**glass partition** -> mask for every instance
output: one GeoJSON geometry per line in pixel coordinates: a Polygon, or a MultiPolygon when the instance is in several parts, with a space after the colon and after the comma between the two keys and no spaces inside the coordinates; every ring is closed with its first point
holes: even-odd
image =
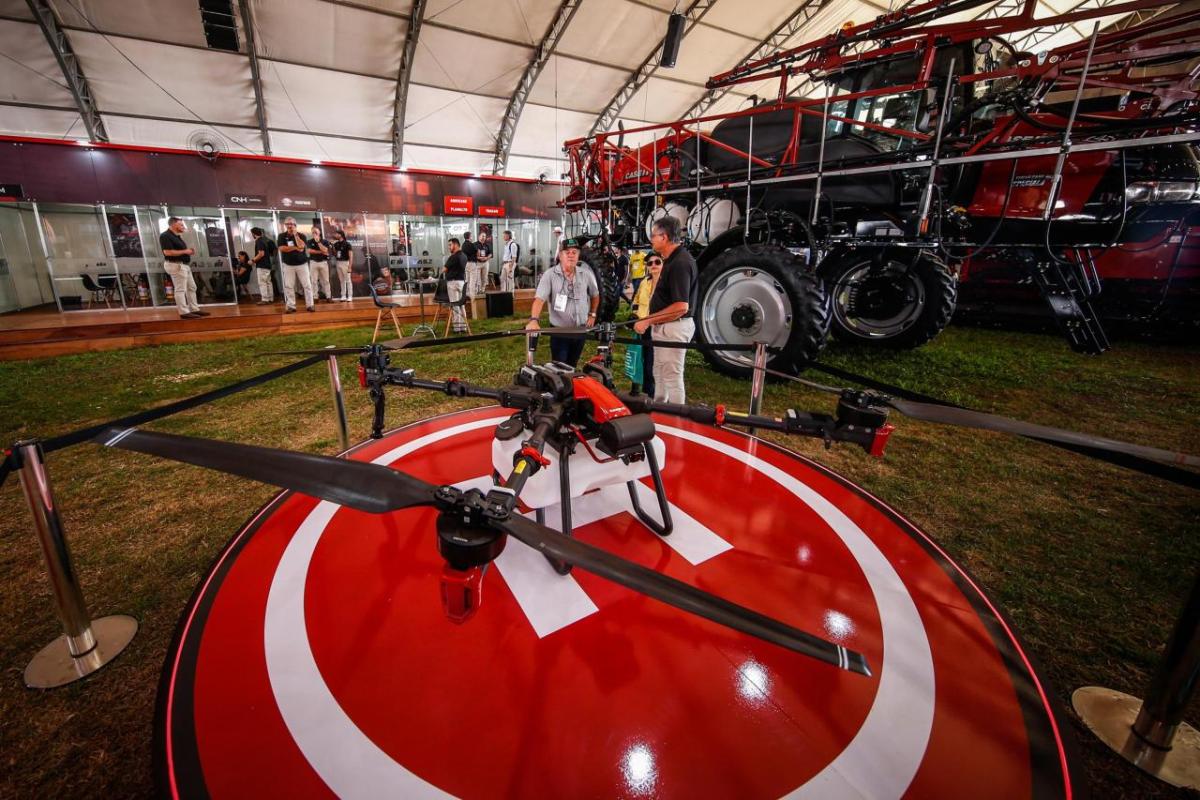
{"type": "MultiPolygon", "coordinates": [[[[273,212],[265,209],[238,209],[225,209],[225,216],[232,241],[232,262],[236,263],[238,251],[245,251],[252,260],[255,252],[255,238],[251,231],[254,227],[261,228],[267,237],[275,239],[279,233],[273,212]]],[[[256,298],[261,302],[261,296],[258,285],[256,267],[247,284],[250,299],[256,298]]],[[[274,263],[271,269],[271,278],[274,289],[274,297],[278,298],[282,297],[278,264],[274,263]]]]}
{"type": "Polygon", "coordinates": [[[54,293],[62,312],[124,308],[124,296],[114,260],[111,255],[107,228],[97,207],[67,204],[38,204],[35,209],[54,293]]]}
{"type": "MultiPolygon", "coordinates": [[[[196,284],[197,302],[202,305],[231,304],[236,302],[234,275],[232,268],[231,238],[223,210],[214,208],[174,206],[166,210],[166,215],[180,217],[186,226],[181,238],[195,251],[191,258],[191,271],[196,284]]],[[[166,220],[162,220],[159,233],[166,229],[166,220]]],[[[164,285],[170,279],[165,277],[164,285]]],[[[172,292],[171,303],[175,299],[172,292]]]]}
{"type": "Polygon", "coordinates": [[[101,205],[100,212],[107,228],[108,242],[122,296],[127,307],[146,307],[154,305],[150,287],[149,262],[146,243],[148,237],[154,238],[157,234],[157,228],[146,214],[140,214],[136,206],[111,206],[101,205]]]}
{"type": "Polygon", "coordinates": [[[25,204],[6,204],[0,207],[0,312],[36,307],[55,301],[48,274],[38,248],[39,257],[35,259],[33,251],[30,247],[25,217],[29,219],[28,225],[34,225],[32,207],[25,204]]]}
{"type": "MultiPolygon", "coordinates": [[[[353,297],[369,297],[369,292],[366,286],[369,281],[366,257],[367,253],[366,226],[363,214],[354,212],[340,212],[324,211],[320,216],[322,228],[327,238],[334,242],[336,232],[340,230],[344,233],[351,247],[351,282],[353,286],[353,297]]],[[[337,269],[333,267],[330,271],[331,288],[335,297],[342,297],[342,290],[337,269]]]]}

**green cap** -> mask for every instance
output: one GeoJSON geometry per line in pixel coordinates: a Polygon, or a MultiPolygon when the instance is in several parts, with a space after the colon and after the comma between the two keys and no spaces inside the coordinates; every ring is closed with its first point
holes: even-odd
{"type": "Polygon", "coordinates": [[[573,237],[571,238],[565,238],[561,241],[560,250],[564,250],[572,248],[576,249],[580,249],[581,247],[579,240],[573,237]]]}

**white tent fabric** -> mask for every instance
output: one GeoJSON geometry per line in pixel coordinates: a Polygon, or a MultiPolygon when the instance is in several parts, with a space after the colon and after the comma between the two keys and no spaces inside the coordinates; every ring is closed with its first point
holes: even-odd
{"type": "MultiPolygon", "coordinates": [[[[405,44],[412,31],[412,0],[233,0],[239,53],[208,47],[197,0],[49,0],[85,75],[111,142],[185,148],[198,131],[233,152],[266,153],[239,3],[249,2],[271,155],[326,161],[392,165],[394,110],[405,44]]],[[[427,0],[417,38],[403,117],[402,167],[491,174],[500,127],[515,91],[557,15],[563,0],[427,0]]],[[[675,0],[582,0],[529,93],[517,123],[505,175],[558,178],[563,171],[562,141],[586,134],[632,74],[659,48],[671,9],[689,5],[675,0]]],[[[677,119],[705,95],[704,80],[737,64],[804,5],[820,9],[783,46],[792,46],[825,35],[849,21],[863,23],[888,10],[884,0],[717,0],[684,39],[676,68],[656,70],[620,111],[628,128],[677,119]]],[[[0,0],[0,134],[84,140],[88,134],[54,55],[25,0],[0,0]]],[[[745,107],[751,95],[770,96],[778,89],[774,80],[738,86],[707,112],[722,113],[745,107]]],[[[1041,50],[1088,35],[1091,21],[1055,31],[1037,44],[1041,50]]],[[[1039,15],[1108,4],[1110,0],[1043,0],[1039,15]]],[[[649,138],[631,133],[626,142],[636,144],[649,138]]],[[[987,4],[965,16],[988,14],[987,4]]]]}

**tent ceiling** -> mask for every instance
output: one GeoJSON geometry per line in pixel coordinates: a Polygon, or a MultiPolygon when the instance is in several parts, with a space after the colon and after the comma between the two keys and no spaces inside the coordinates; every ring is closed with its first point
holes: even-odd
{"type": "MultiPolygon", "coordinates": [[[[211,49],[207,43],[197,0],[49,0],[77,55],[112,141],[183,148],[198,129],[219,136],[231,151],[263,153],[257,102],[239,4],[247,3],[254,26],[264,112],[273,155],[390,165],[394,111],[402,52],[412,28],[412,0],[233,0],[240,53],[211,49]]],[[[411,71],[404,117],[403,166],[490,174],[498,133],[511,99],[564,0],[426,0],[411,71]]],[[[562,170],[562,141],[585,133],[647,56],[657,50],[676,0],[579,0],[579,6],[524,103],[513,138],[506,174],[522,177],[557,176],[562,170]]],[[[705,95],[704,80],[737,64],[800,8],[804,0],[717,0],[684,40],[676,68],[656,70],[620,111],[626,127],[675,120],[705,95]]],[[[0,0],[0,133],[79,139],[87,135],[56,61],[24,0],[0,0]]],[[[825,35],[849,20],[862,23],[888,9],[883,0],[810,0],[822,8],[784,44],[785,48],[825,35]]],[[[773,80],[739,86],[714,103],[709,114],[744,108],[750,95],[774,93],[773,80]]],[[[1044,0],[1037,15],[1109,4],[1110,0],[1044,0]]],[[[1089,22],[1049,34],[1038,47],[1056,46],[1091,32],[1089,22]]],[[[963,17],[989,14],[986,4],[963,17]]],[[[630,135],[631,145],[649,137],[630,135]]]]}

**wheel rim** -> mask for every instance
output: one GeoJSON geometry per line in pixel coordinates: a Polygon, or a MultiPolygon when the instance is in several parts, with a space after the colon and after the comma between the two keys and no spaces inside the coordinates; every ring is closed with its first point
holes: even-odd
{"type": "Polygon", "coordinates": [[[881,269],[872,269],[871,263],[863,263],[844,273],[832,288],[832,310],[835,320],[843,329],[867,338],[889,338],[902,334],[918,322],[926,306],[925,287],[912,270],[897,262],[889,262],[881,269]]]}
{"type": "MultiPolygon", "coordinates": [[[[760,340],[774,347],[785,347],[792,331],[793,307],[785,289],[770,273],[753,267],[739,267],[722,273],[710,283],[702,299],[702,325],[703,341],[712,344],[752,344],[760,340]]],[[[750,353],[717,353],[713,356],[732,364],[748,367],[754,362],[750,353]]]]}

